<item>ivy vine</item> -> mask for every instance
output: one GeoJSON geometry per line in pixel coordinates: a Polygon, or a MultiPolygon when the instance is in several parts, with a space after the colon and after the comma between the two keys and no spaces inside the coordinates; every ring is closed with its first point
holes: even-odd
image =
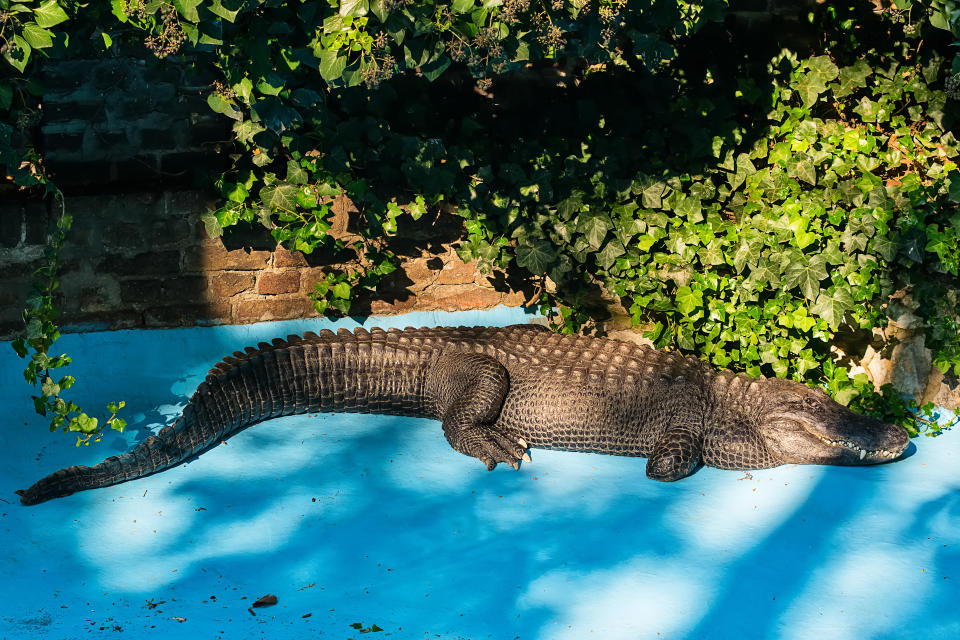
{"type": "Polygon", "coordinates": [[[911,296],[938,368],[960,376],[958,273],[960,266],[960,145],[953,134],[960,68],[949,47],[958,28],[953,1],[852,3],[818,5],[805,18],[810,51],[769,50],[722,25],[727,2],[587,0],[332,0],[310,3],[256,0],[118,0],[81,5],[53,0],[31,4],[0,0],[0,43],[9,66],[0,80],[0,109],[9,115],[0,132],[0,157],[17,183],[27,186],[43,171],[21,121],[41,93],[29,76],[39,56],[68,56],[79,33],[84,53],[145,48],[159,58],[178,57],[221,74],[206,98],[211,109],[234,122],[234,165],[215,180],[224,204],[204,219],[212,236],[235,224],[260,224],[289,249],[348,256],[317,283],[313,297],[317,310],[347,313],[360,288],[375,288],[399,263],[389,240],[400,228],[441,206],[464,217],[466,234],[457,251],[484,269],[517,269],[542,284],[542,305],[560,331],[590,330],[602,311],[595,301],[610,294],[657,345],[695,353],[717,366],[825,386],[839,402],[898,421],[915,432],[936,430],[893,392],[876,393],[867,378],[830,350],[839,333],[871,333],[887,324],[891,295],[911,296]],[[341,197],[353,203],[357,241],[330,235],[333,204],[341,197]]]}

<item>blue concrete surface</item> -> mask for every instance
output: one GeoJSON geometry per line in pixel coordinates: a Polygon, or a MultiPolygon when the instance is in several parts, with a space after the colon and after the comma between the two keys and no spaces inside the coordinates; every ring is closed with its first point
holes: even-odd
{"type": "MultiPolygon", "coordinates": [[[[31,507],[21,507],[12,492],[65,465],[93,463],[122,451],[173,420],[213,361],[246,343],[332,324],[315,320],[228,327],[67,335],[60,344],[76,358],[77,398],[88,408],[125,398],[130,426],[125,435],[111,434],[99,445],[76,449],[70,436],[50,436],[33,412],[20,375],[22,365],[7,344],[0,344],[0,395],[5,423],[0,436],[5,463],[0,474],[0,639],[117,637],[132,638],[521,638],[959,638],[960,432],[916,440],[916,455],[895,464],[869,468],[791,466],[748,474],[706,469],[677,484],[660,484],[644,478],[644,460],[537,450],[520,472],[499,468],[493,473],[448,448],[437,422],[361,415],[290,416],[254,427],[191,462],[156,476],[31,507]],[[252,602],[267,593],[278,596],[278,605],[249,611],[252,602]],[[363,635],[353,624],[384,629],[363,635]]],[[[521,311],[500,309],[486,314],[425,314],[366,320],[364,325],[505,324],[530,320],[521,311]]]]}

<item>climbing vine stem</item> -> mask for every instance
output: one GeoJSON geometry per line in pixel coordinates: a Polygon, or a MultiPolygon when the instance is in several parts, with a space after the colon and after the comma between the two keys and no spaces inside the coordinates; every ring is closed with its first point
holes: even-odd
{"type": "Polygon", "coordinates": [[[74,386],[75,378],[69,375],[61,375],[59,371],[71,363],[71,358],[65,354],[51,355],[51,349],[61,334],[56,321],[58,313],[55,303],[55,293],[59,285],[60,256],[66,236],[72,224],[72,217],[67,213],[62,192],[54,187],[47,191],[52,194],[57,212],[56,220],[49,232],[44,253],[45,263],[35,271],[32,290],[23,313],[26,334],[13,342],[13,347],[20,357],[29,360],[23,373],[25,380],[41,392],[33,397],[36,413],[50,418],[50,430],[77,432],[77,446],[99,441],[107,427],[120,431],[125,428],[126,422],[117,414],[124,405],[123,401],[109,403],[107,409],[109,416],[102,424],[97,417],[87,415],[75,402],[64,399],[63,392],[74,386]]]}

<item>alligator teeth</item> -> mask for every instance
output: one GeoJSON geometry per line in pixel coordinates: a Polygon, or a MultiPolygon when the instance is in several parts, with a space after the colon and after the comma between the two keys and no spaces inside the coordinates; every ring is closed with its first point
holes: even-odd
{"type": "Polygon", "coordinates": [[[817,439],[826,444],[833,447],[842,447],[857,452],[859,455],[860,460],[864,460],[867,456],[894,459],[899,456],[899,452],[892,452],[885,450],[865,450],[858,447],[856,443],[846,440],[832,440],[813,434],[817,439]]]}

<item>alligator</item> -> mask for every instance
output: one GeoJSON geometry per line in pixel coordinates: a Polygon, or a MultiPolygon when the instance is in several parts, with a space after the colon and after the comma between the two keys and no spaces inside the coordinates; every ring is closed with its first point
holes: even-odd
{"type": "Polygon", "coordinates": [[[886,462],[900,457],[910,441],[904,428],[853,412],[832,400],[824,391],[797,382],[718,371],[699,359],[624,341],[594,337],[556,334],[539,324],[504,327],[458,327],[322,331],[290,336],[233,353],[212,368],[176,421],[123,455],[110,457],[95,466],[74,466],[57,471],[18,493],[23,504],[31,505],[82,490],[103,487],[147,476],[179,464],[253,424],[278,416],[320,412],[357,412],[433,418],[442,422],[443,433],[454,450],[479,459],[490,471],[503,462],[518,470],[521,461],[529,461],[528,447],[647,457],[646,476],[659,481],[675,481],[693,473],[700,465],[739,470],[766,468],[788,463],[858,465],[886,462]]]}

